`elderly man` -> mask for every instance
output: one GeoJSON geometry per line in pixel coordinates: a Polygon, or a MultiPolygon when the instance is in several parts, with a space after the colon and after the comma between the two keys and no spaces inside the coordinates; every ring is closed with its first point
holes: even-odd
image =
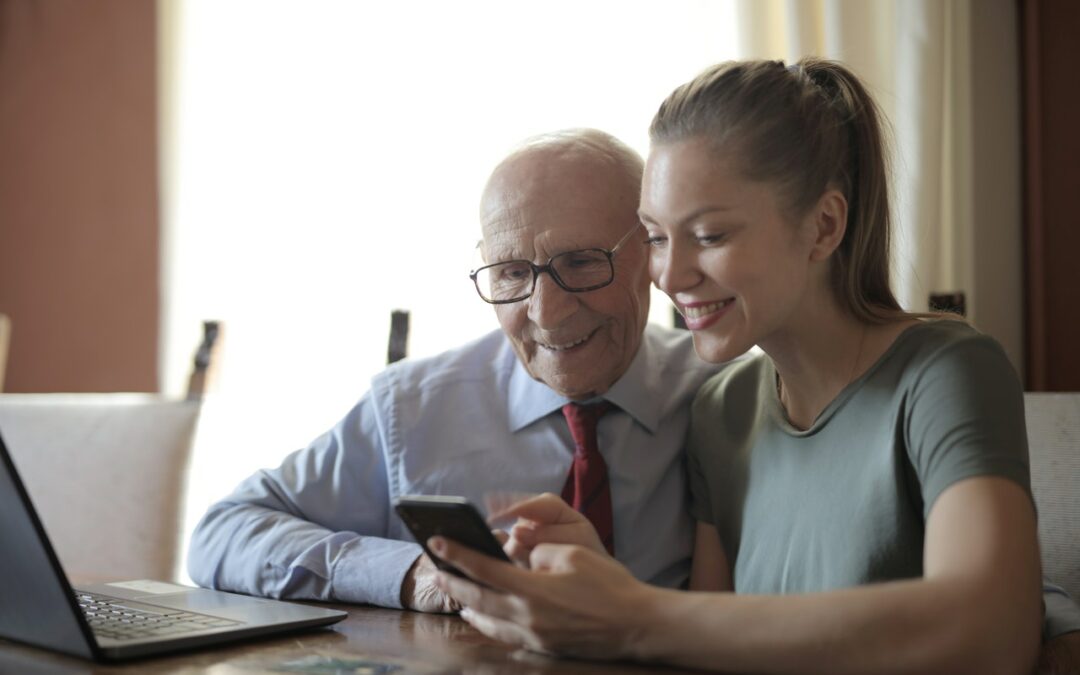
{"type": "Polygon", "coordinates": [[[440,356],[395,364],[374,379],[370,390],[339,424],[272,470],[257,472],[207,512],[193,535],[188,562],[191,577],[201,585],[259,595],[346,601],[431,611],[450,610],[449,601],[434,588],[434,569],[392,511],[392,500],[402,494],[457,494],[481,504],[493,492],[556,492],[581,503],[581,508],[607,536],[615,554],[639,579],[674,587],[687,580],[691,539],[681,452],[688,421],[688,403],[699,386],[716,368],[697,360],[688,334],[646,325],[650,294],[644,232],[636,216],[643,162],[635,152],[607,134],[583,129],[538,137],[507,157],[494,171],[482,195],[481,212],[485,265],[472,274],[480,297],[494,306],[502,329],[440,356]]]}

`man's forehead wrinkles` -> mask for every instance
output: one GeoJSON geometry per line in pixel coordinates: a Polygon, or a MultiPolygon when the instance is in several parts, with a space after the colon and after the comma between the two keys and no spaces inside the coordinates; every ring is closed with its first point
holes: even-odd
{"type": "Polygon", "coordinates": [[[484,222],[484,231],[483,248],[487,262],[496,262],[512,258],[518,258],[530,254],[533,247],[533,238],[532,231],[526,223],[507,214],[507,218],[498,218],[484,222]]]}

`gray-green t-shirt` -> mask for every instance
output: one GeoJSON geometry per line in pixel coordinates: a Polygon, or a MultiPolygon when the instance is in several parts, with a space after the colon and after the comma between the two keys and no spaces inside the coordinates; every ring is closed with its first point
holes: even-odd
{"type": "Polygon", "coordinates": [[[717,527],[733,570],[735,590],[741,593],[791,593],[823,591],[882,581],[922,576],[924,521],[937,497],[951,484],[972,476],[1001,476],[1014,481],[1030,494],[1022,386],[999,344],[960,321],[938,320],[921,323],[904,331],[874,366],[844,389],[807,431],[797,430],[788,421],[777,396],[775,371],[770,359],[762,355],[727,368],[704,384],[693,405],[689,445],[689,465],[693,516],[717,527]]]}

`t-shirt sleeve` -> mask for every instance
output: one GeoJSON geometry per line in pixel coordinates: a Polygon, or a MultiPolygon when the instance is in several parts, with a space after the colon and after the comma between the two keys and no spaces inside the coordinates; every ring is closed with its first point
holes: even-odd
{"type": "Polygon", "coordinates": [[[746,487],[748,454],[755,431],[761,424],[762,408],[759,383],[763,376],[764,358],[756,358],[733,365],[709,379],[699,390],[692,404],[687,442],[687,469],[690,494],[690,514],[698,521],[714,525],[732,542],[739,536],[739,516],[746,487]]]}
{"type": "Polygon", "coordinates": [[[687,464],[688,482],[690,493],[690,514],[694,520],[715,525],[711,507],[710,490],[701,464],[700,453],[704,449],[696,446],[693,435],[691,436],[687,447],[687,464]]]}
{"type": "Polygon", "coordinates": [[[979,476],[998,476],[1014,481],[1031,496],[1022,387],[1015,372],[1000,346],[990,338],[982,335],[973,335],[952,342],[931,354],[916,374],[908,394],[905,425],[909,456],[921,485],[924,514],[926,518],[937,498],[952,484],[967,478],[979,476]]]}

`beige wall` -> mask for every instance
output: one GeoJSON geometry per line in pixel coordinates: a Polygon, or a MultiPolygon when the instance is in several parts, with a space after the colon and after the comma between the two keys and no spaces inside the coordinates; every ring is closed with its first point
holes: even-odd
{"type": "Polygon", "coordinates": [[[970,224],[971,230],[970,270],[968,312],[974,323],[999,341],[1022,376],[1024,368],[1023,317],[1023,256],[1021,190],[1022,185],[1020,95],[1019,17],[1014,0],[980,0],[971,6],[970,23],[971,128],[967,135],[970,142],[970,224]]]}
{"type": "Polygon", "coordinates": [[[0,310],[13,318],[13,334],[5,391],[157,391],[158,277],[155,2],[143,0],[6,0],[0,3],[0,310]]]}

